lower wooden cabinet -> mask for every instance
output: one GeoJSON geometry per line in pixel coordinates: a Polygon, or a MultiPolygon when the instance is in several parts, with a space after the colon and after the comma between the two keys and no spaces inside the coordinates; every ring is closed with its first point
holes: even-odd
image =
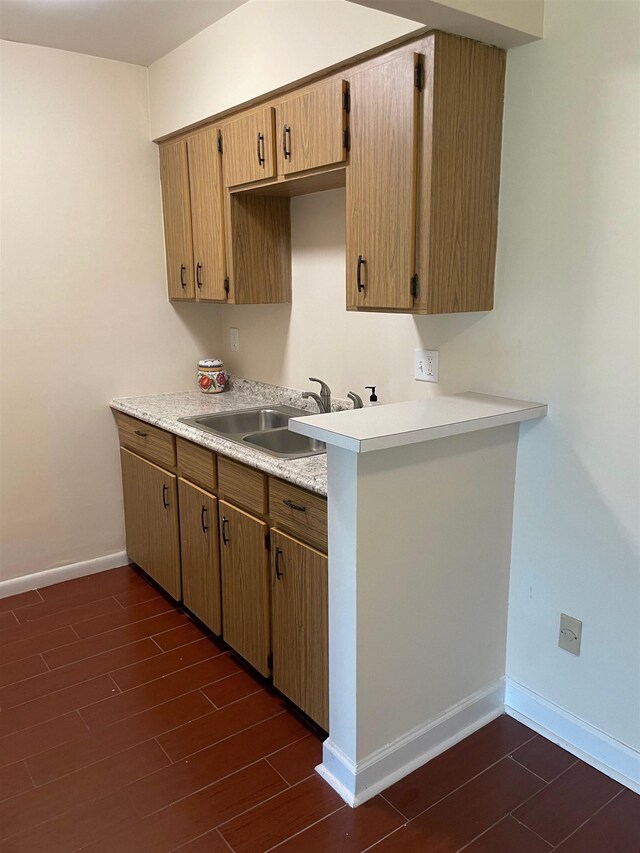
{"type": "Polygon", "coordinates": [[[176,600],[181,599],[180,549],[176,476],[124,448],[120,448],[121,458],[127,552],[130,559],[136,563],[176,600]]]}
{"type": "Polygon", "coordinates": [[[278,531],[272,530],[271,562],[273,673],[273,684],[323,728],[328,731],[328,641],[327,556],[278,531]]]}
{"type": "Polygon", "coordinates": [[[222,634],[221,605],[221,591],[217,499],[205,491],[181,478],[178,482],[180,529],[180,541],[182,564],[182,594],[184,605],[208,627],[216,634],[222,634]]]}
{"type": "Polygon", "coordinates": [[[231,646],[259,672],[266,676],[270,674],[270,613],[269,590],[268,524],[238,509],[225,501],[219,501],[220,539],[224,639],[231,646]]]}

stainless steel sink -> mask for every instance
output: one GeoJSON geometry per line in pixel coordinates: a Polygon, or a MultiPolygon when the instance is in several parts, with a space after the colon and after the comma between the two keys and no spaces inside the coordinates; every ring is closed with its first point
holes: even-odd
{"type": "Polygon", "coordinates": [[[253,432],[258,432],[287,426],[289,418],[305,413],[299,410],[291,409],[291,414],[285,412],[278,408],[264,408],[221,413],[189,419],[195,425],[226,435],[243,435],[253,432]]]}
{"type": "Polygon", "coordinates": [[[303,435],[291,432],[287,429],[274,429],[266,431],[253,433],[244,437],[243,442],[277,456],[287,458],[295,458],[322,453],[326,451],[326,445],[322,442],[303,435]]]}
{"type": "Polygon", "coordinates": [[[293,459],[324,453],[327,446],[323,443],[288,431],[287,426],[290,418],[309,415],[307,411],[287,406],[265,406],[256,408],[178,419],[183,423],[241,444],[248,445],[274,456],[293,459]]]}

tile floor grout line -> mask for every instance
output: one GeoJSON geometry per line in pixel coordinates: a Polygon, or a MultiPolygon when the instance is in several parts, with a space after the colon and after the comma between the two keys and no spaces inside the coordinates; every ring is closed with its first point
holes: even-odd
{"type": "Polygon", "coordinates": [[[577,759],[569,765],[555,777],[551,780],[548,780],[541,776],[533,770],[520,762],[512,753],[509,757],[516,763],[521,767],[531,773],[547,785],[548,785],[555,781],[561,775],[568,770],[576,763],[577,759]]]}
{"type": "Polygon", "coordinates": [[[554,850],[563,844],[581,829],[591,820],[608,806],[627,789],[623,785],[620,790],[605,803],[566,836],[561,839],[557,844],[553,846],[554,850]]]}
{"type": "Polygon", "coordinates": [[[271,853],[302,834],[313,827],[321,823],[339,812],[340,812],[349,807],[344,802],[332,811],[304,827],[286,838],[278,842],[277,844],[265,849],[264,853],[271,853]]]}
{"type": "Polygon", "coordinates": [[[552,850],[555,850],[556,846],[543,837],[536,831],[529,827],[516,817],[513,813],[509,813],[509,816],[519,824],[538,838],[546,844],[550,846],[552,850]]]}
{"type": "Polygon", "coordinates": [[[188,759],[197,754],[197,753],[223,742],[231,738],[244,733],[255,727],[271,720],[280,715],[283,712],[278,712],[274,714],[233,733],[220,740],[213,741],[205,746],[192,753],[188,753],[180,758],[176,759],[172,759],[172,764],[176,764],[188,759]]]}
{"type": "MultiPolygon", "coordinates": [[[[274,772],[281,778],[288,788],[292,786],[284,776],[277,769],[271,762],[268,757],[264,759],[274,772]]],[[[307,778],[309,777],[304,777],[307,778]]]]}
{"type": "MultiPolygon", "coordinates": [[[[477,835],[461,847],[456,848],[456,853],[460,853],[485,835],[502,821],[510,817],[516,820],[510,812],[507,812],[500,817],[482,832],[477,835]]],[[[554,849],[553,845],[534,832],[532,833],[543,842],[549,849],[549,853],[554,849]]],[[[532,832],[529,828],[517,821],[522,827],[532,832]]]]}
{"type": "MultiPolygon", "coordinates": [[[[158,739],[159,736],[155,736],[149,740],[153,740],[160,749],[167,759],[169,763],[167,766],[171,766],[175,763],[173,761],[158,739]]],[[[162,767],[158,769],[163,769],[162,767]]]]}
{"type": "MultiPolygon", "coordinates": [[[[405,817],[406,821],[411,821],[421,816],[452,794],[459,790],[467,784],[477,778],[500,762],[511,757],[511,753],[508,753],[497,759],[480,771],[467,779],[462,783],[421,811],[411,818],[405,817]]],[[[519,746],[523,746],[537,735],[533,733],[532,737],[519,746]]],[[[522,768],[528,772],[527,768],[522,768]]],[[[403,814],[399,808],[398,811],[403,814]]],[[[463,741],[459,741],[460,744],[463,741]]]]}
{"type": "MultiPolygon", "coordinates": [[[[308,778],[300,780],[293,785],[271,795],[258,803],[254,804],[238,814],[225,820],[216,826],[218,830],[223,837],[222,829],[227,825],[246,814],[268,803],[277,797],[283,794],[291,791],[305,782],[308,778]]],[[[323,817],[327,817],[343,807],[341,805],[323,817]]],[[[289,837],[293,837],[300,833],[295,833],[282,841],[286,841],[289,837]]],[[[273,847],[264,849],[263,853],[273,849],[273,847]]],[[[317,823],[324,818],[321,818],[313,823],[317,823]]],[[[228,842],[232,848],[231,842],[228,842]]],[[[279,845],[284,842],[278,842],[279,845]]]]}
{"type": "Polygon", "coordinates": [[[378,795],[401,817],[404,822],[407,822],[409,819],[402,813],[398,807],[397,807],[384,796],[384,791],[378,795]]]}
{"type": "Polygon", "coordinates": [[[397,827],[381,837],[371,844],[361,850],[360,853],[366,853],[378,844],[402,830],[409,822],[408,820],[407,822],[399,827],[397,827]]]}
{"type": "MultiPolygon", "coordinates": [[[[198,688],[198,691],[203,697],[212,707],[215,710],[222,710],[209,698],[204,692],[202,688],[198,688]]],[[[224,707],[226,706],[221,706],[224,707]]]]}

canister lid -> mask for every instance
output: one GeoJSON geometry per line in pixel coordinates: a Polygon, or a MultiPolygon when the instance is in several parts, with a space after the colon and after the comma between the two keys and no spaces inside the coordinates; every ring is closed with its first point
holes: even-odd
{"type": "Polygon", "coordinates": [[[198,367],[208,369],[218,369],[223,367],[223,362],[219,359],[210,358],[208,359],[203,359],[198,362],[198,367]]]}

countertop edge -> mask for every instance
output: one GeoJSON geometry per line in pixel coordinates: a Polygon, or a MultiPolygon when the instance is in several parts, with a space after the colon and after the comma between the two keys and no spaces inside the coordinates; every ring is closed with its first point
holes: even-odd
{"type": "MultiPolygon", "coordinates": [[[[394,432],[387,431],[365,437],[360,437],[321,425],[322,415],[291,419],[289,428],[293,431],[356,453],[373,452],[466,433],[545,417],[548,410],[547,404],[477,394],[473,396],[481,400],[500,400],[503,408],[510,405],[512,409],[505,411],[498,411],[492,414],[482,414],[448,422],[394,432]]],[[[367,409],[362,409],[362,417],[367,417],[367,409]]],[[[431,398],[435,401],[443,398],[431,398]]],[[[451,395],[456,397],[464,395],[451,395]]]]}
{"type": "MultiPolygon", "coordinates": [[[[289,464],[291,460],[280,460],[252,448],[245,448],[241,445],[202,431],[169,418],[164,418],[146,411],[133,402],[137,398],[131,398],[132,402],[128,403],[126,399],[111,399],[108,404],[112,411],[116,411],[137,419],[198,445],[205,447],[220,455],[259,470],[266,474],[291,483],[323,497],[327,496],[326,486],[324,482],[318,482],[315,478],[290,470],[289,464]]],[[[239,408],[248,408],[251,406],[239,406],[239,408]]]]}

